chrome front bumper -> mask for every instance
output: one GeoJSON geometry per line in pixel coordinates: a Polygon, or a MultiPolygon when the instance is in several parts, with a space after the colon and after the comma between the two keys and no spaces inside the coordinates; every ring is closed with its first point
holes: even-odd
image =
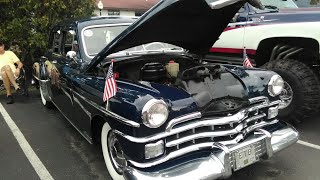
{"type": "Polygon", "coordinates": [[[196,159],[187,163],[165,169],[155,172],[147,172],[141,171],[129,166],[126,167],[123,174],[125,179],[130,180],[143,180],[154,179],[158,178],[170,180],[174,180],[199,179],[204,180],[208,179],[229,178],[232,174],[234,163],[232,156],[233,152],[252,144],[256,144],[263,141],[265,152],[259,157],[265,158],[269,158],[275,153],[293,144],[298,141],[299,134],[294,128],[288,125],[284,128],[270,133],[268,131],[260,129],[253,135],[247,138],[245,141],[234,146],[225,146],[221,144],[217,143],[212,143],[212,148],[221,149],[218,151],[212,152],[210,156],[196,159]]]}

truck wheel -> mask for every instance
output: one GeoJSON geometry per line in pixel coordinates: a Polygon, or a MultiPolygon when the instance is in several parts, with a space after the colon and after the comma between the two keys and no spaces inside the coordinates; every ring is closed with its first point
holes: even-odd
{"type": "Polygon", "coordinates": [[[103,126],[101,133],[101,145],[105,163],[109,173],[113,180],[124,180],[124,178],[122,175],[122,171],[123,169],[126,165],[126,160],[124,157],[124,155],[118,140],[117,140],[116,136],[107,122],[103,126]]]}
{"type": "Polygon", "coordinates": [[[278,60],[272,61],[267,63],[260,68],[268,69],[274,71],[280,75],[285,81],[284,88],[283,92],[279,96],[282,101],[279,106],[279,117],[288,118],[291,120],[300,121],[304,118],[308,117],[309,115],[320,107],[320,91],[319,80],[317,74],[309,67],[305,64],[296,60],[287,60],[278,60]]]}

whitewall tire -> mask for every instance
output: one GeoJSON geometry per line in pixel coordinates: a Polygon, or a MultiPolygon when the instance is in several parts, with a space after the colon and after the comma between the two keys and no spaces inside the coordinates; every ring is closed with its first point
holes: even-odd
{"type": "MultiPolygon", "coordinates": [[[[119,152],[117,151],[113,151],[113,148],[115,144],[115,141],[117,141],[115,138],[115,134],[113,133],[111,128],[108,123],[105,123],[103,126],[101,133],[101,142],[102,150],[106,166],[110,175],[113,179],[114,180],[124,180],[124,178],[122,175],[122,169],[120,163],[118,163],[121,158],[114,157],[116,156],[111,154],[114,154],[114,152],[119,152]]],[[[123,160],[124,163],[125,161],[125,159],[121,159],[123,160]]]]}
{"type": "Polygon", "coordinates": [[[44,98],[43,91],[40,85],[39,91],[40,89],[40,94],[42,103],[45,107],[49,108],[52,107],[52,103],[48,101],[44,98]]]}

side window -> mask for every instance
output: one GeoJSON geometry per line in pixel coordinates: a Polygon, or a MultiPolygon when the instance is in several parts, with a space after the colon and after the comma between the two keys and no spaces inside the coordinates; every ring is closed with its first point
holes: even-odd
{"type": "Polygon", "coordinates": [[[60,54],[61,52],[61,42],[62,38],[61,31],[59,30],[55,32],[53,32],[53,34],[52,49],[54,53],[56,53],[60,54]]]}
{"type": "Polygon", "coordinates": [[[75,40],[75,31],[73,30],[68,30],[70,31],[65,31],[63,32],[64,36],[63,45],[63,53],[64,55],[68,53],[66,52],[72,51],[73,49],[73,43],[75,40]]]}

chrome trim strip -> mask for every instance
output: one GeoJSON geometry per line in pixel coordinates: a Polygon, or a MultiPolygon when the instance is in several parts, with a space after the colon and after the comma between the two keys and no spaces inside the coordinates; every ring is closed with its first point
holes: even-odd
{"type": "Polygon", "coordinates": [[[278,101],[274,101],[269,103],[263,103],[259,105],[254,106],[248,109],[248,111],[252,112],[253,111],[263,108],[269,107],[272,106],[277,105],[282,101],[280,100],[276,100],[278,101]]]}
{"type": "Polygon", "coordinates": [[[217,0],[219,1],[215,1],[207,4],[211,7],[209,8],[216,9],[220,9],[222,8],[236,3],[241,1],[243,0],[217,0]]]}
{"type": "Polygon", "coordinates": [[[244,120],[245,125],[246,124],[256,120],[260,119],[267,116],[265,115],[267,114],[263,113],[261,114],[260,114],[256,116],[254,116],[244,120]]]}
{"type": "Polygon", "coordinates": [[[257,124],[250,126],[245,129],[244,128],[244,133],[247,134],[257,129],[257,128],[261,128],[265,126],[274,124],[279,122],[280,121],[276,119],[270,122],[267,122],[263,121],[257,124]]]}
{"type": "Polygon", "coordinates": [[[168,132],[170,132],[173,127],[174,126],[180,123],[195,119],[201,118],[201,113],[199,112],[193,112],[195,113],[187,114],[188,115],[178,117],[171,120],[168,124],[165,131],[168,132]]]}
{"type": "Polygon", "coordinates": [[[101,106],[90,100],[89,100],[78,93],[74,91],[72,92],[74,93],[80,97],[82,99],[87,102],[91,105],[99,110],[103,113],[114,118],[114,119],[119,121],[120,122],[133,127],[139,128],[140,126],[140,124],[136,122],[129,120],[117,114],[110,111],[108,111],[105,109],[101,107],[101,106]]]}
{"type": "Polygon", "coordinates": [[[193,134],[189,136],[186,136],[182,138],[168,142],[167,144],[166,142],[166,147],[172,147],[186,142],[190,141],[194,139],[197,139],[209,137],[213,137],[226,136],[238,133],[242,130],[239,128],[241,128],[244,126],[241,124],[234,129],[226,131],[222,131],[206,132],[201,133],[193,134]]]}
{"type": "Polygon", "coordinates": [[[91,114],[82,104],[79,100],[78,98],[73,95],[74,102],[76,102],[81,108],[90,119],[91,119],[91,114]]]}
{"type": "Polygon", "coordinates": [[[268,97],[264,96],[261,96],[257,97],[249,99],[250,104],[251,104],[263,101],[268,103],[269,101],[268,97]]]}

